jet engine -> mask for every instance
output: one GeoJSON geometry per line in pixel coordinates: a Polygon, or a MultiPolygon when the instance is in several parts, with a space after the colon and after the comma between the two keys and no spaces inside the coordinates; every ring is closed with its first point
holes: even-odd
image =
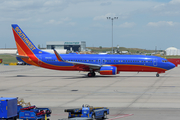
{"type": "Polygon", "coordinates": [[[98,72],[102,75],[116,75],[117,73],[117,68],[114,66],[104,66],[100,68],[100,72],[98,72]]]}

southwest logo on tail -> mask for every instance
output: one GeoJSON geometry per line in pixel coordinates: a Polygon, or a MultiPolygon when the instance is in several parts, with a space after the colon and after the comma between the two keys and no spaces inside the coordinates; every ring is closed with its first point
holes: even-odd
{"type": "Polygon", "coordinates": [[[74,71],[89,71],[88,76],[88,77],[92,77],[96,75],[96,72],[98,72],[102,75],[114,75],[119,74],[119,73],[124,71],[135,72],[156,72],[156,76],[159,77],[159,74],[171,69],[175,67],[176,66],[172,63],[163,58],[154,56],[136,55],[115,55],[89,54],[58,54],[58,53],[54,48],[54,54],[43,51],[37,48],[17,24],[12,24],[12,28],[17,48],[18,52],[19,55],[17,57],[21,58],[23,61],[29,64],[49,69],[59,70],[74,71]]]}

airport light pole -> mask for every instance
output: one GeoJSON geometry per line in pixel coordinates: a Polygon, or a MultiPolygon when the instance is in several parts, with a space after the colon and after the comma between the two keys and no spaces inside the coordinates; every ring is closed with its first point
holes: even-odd
{"type": "Polygon", "coordinates": [[[112,55],[113,53],[113,20],[118,19],[118,17],[107,17],[107,19],[112,20],[112,55]]]}

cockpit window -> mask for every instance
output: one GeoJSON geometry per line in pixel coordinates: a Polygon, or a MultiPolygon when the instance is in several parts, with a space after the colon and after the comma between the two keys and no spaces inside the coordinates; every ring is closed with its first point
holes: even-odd
{"type": "Polygon", "coordinates": [[[169,61],[167,60],[162,60],[162,62],[166,63],[167,62],[169,61]]]}

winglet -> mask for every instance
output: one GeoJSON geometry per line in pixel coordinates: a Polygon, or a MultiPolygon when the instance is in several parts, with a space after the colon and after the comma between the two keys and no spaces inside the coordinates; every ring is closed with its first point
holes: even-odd
{"type": "Polygon", "coordinates": [[[62,58],[55,49],[53,49],[56,56],[58,60],[59,61],[63,61],[64,63],[64,60],[62,58]]]}
{"type": "Polygon", "coordinates": [[[76,50],[76,54],[79,54],[78,50],[77,52],[76,50]]]}

